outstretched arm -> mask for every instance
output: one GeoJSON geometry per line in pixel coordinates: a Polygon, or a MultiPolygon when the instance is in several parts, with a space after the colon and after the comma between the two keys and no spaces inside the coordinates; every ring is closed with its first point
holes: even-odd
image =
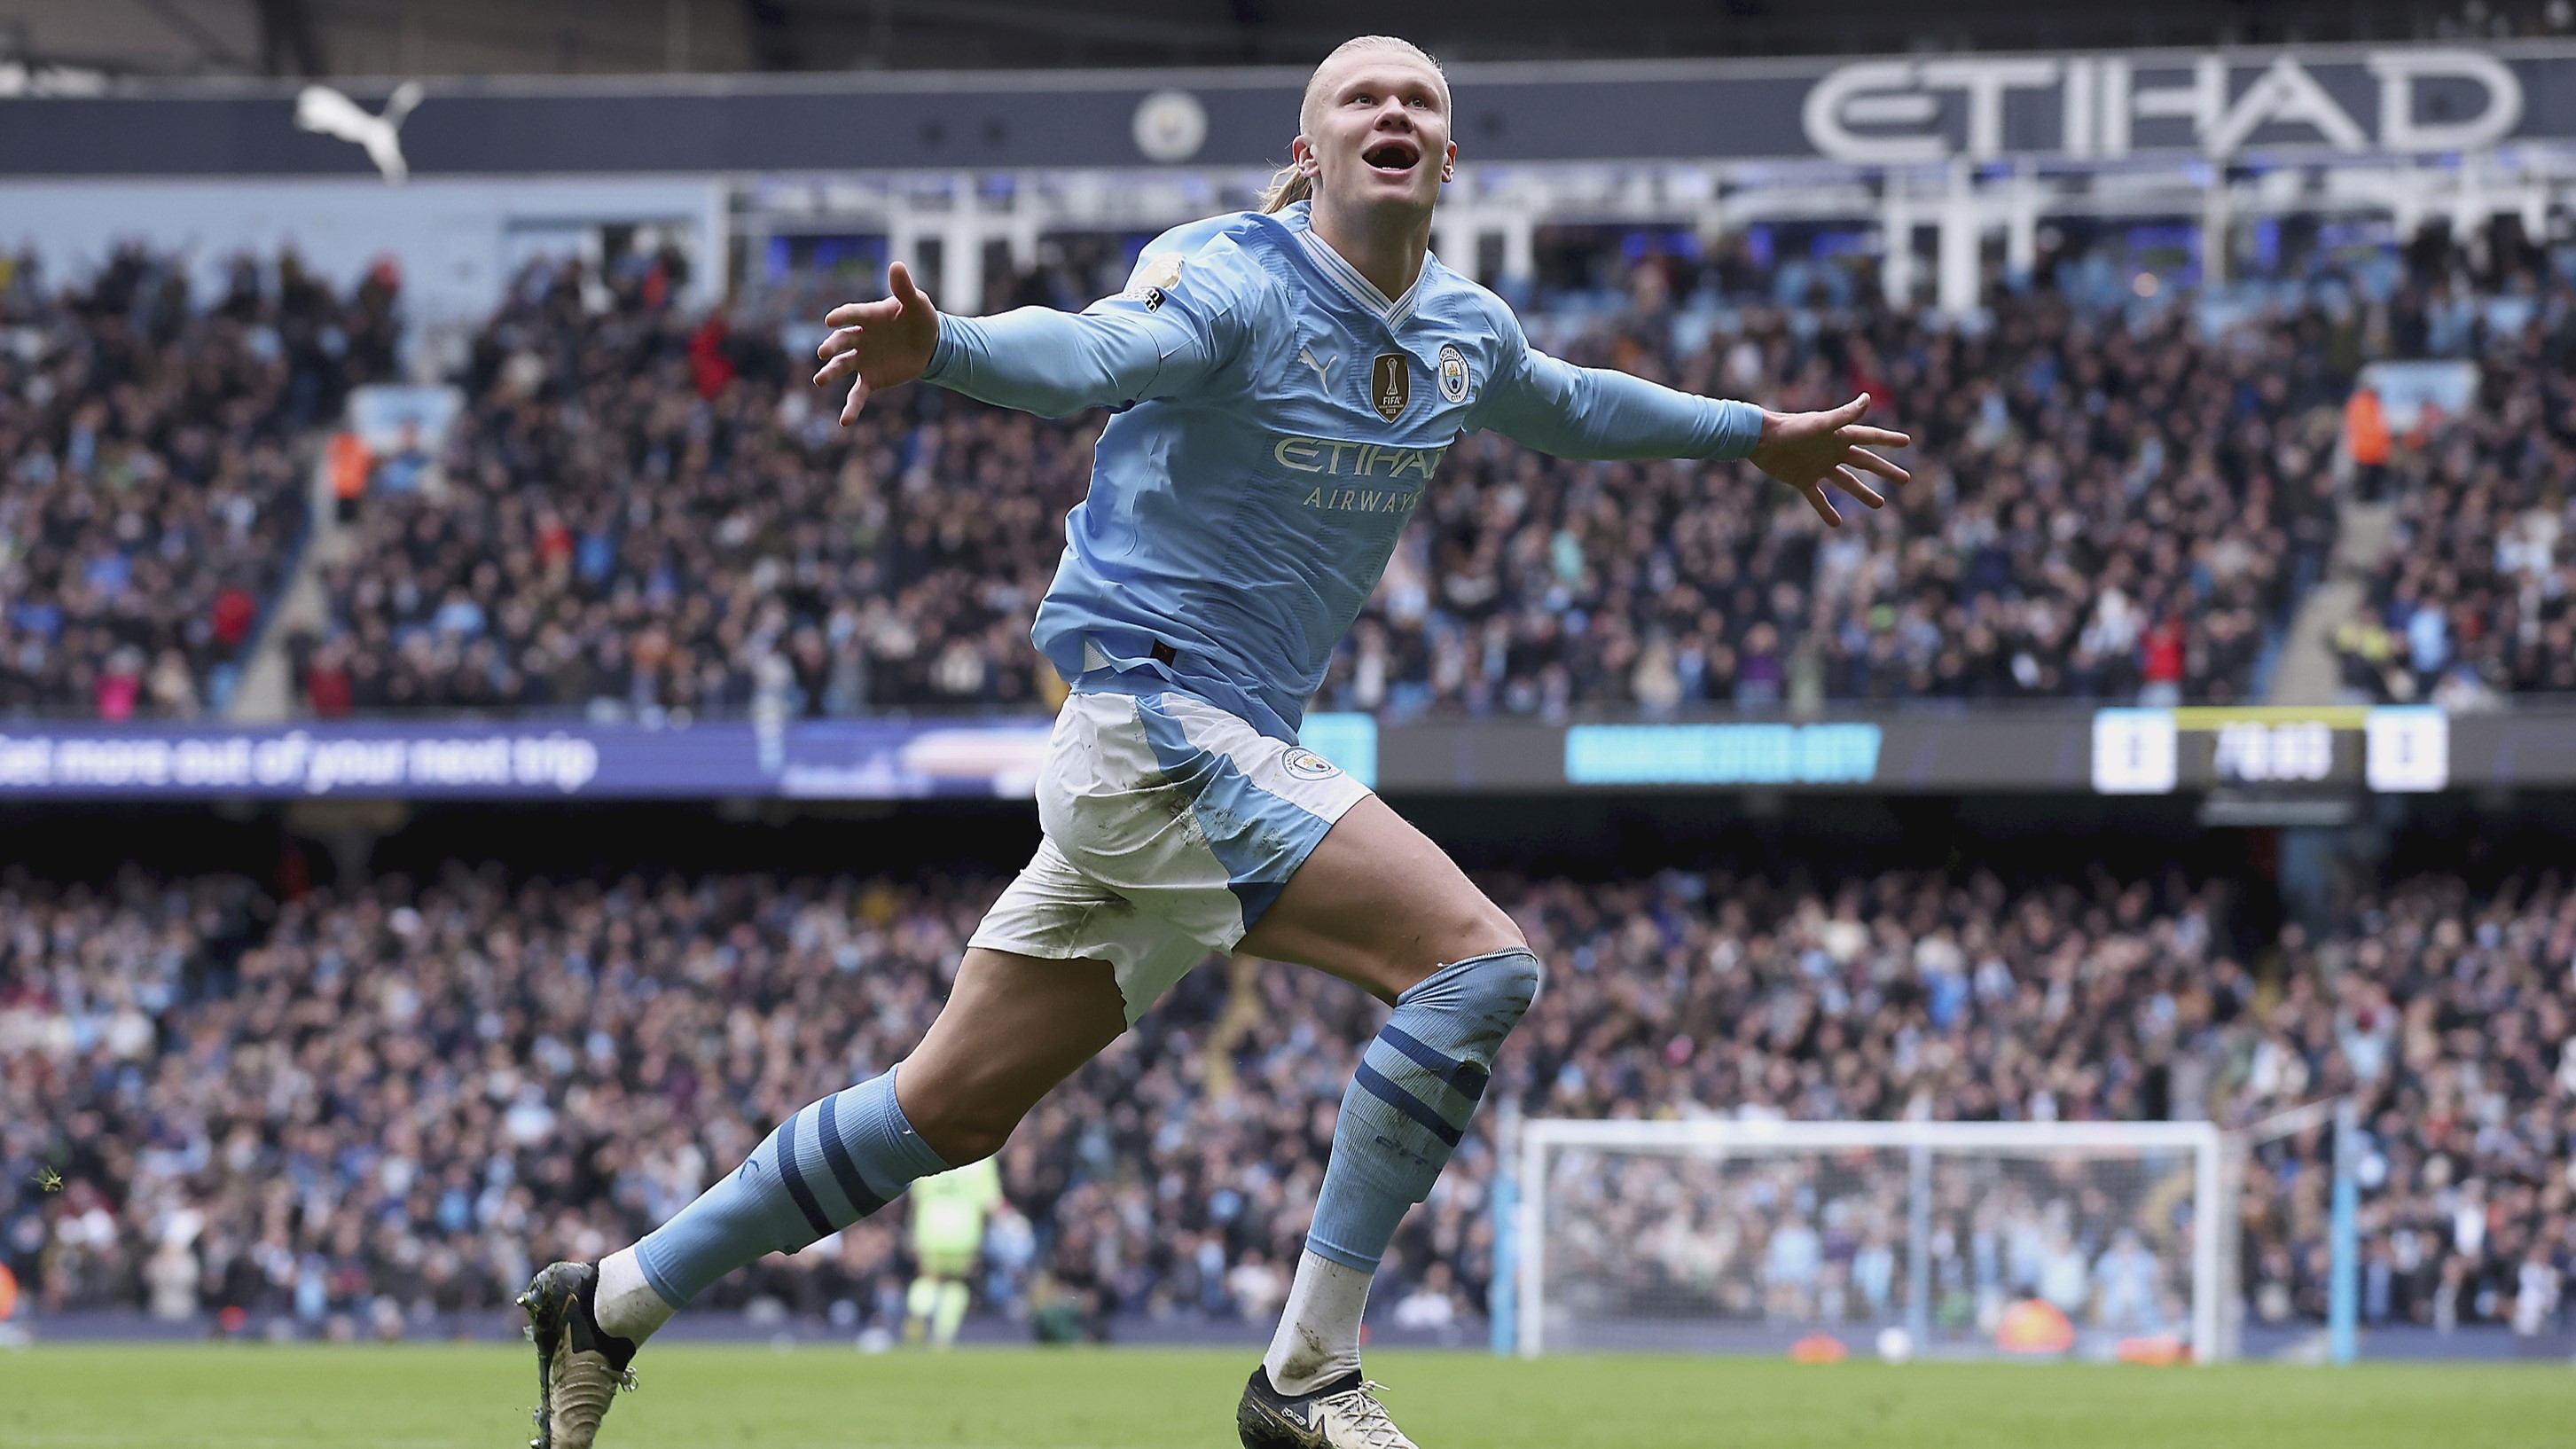
{"type": "Polygon", "coordinates": [[[1116,406],[1178,391],[1210,367],[1216,350],[1204,317],[1188,317],[1158,296],[1150,308],[1128,297],[1112,298],[1079,315],[1028,307],[983,320],[940,315],[899,261],[889,268],[889,296],[877,302],[848,304],[826,315],[833,330],[817,350],[824,362],[814,379],[817,386],[852,380],[840,421],[849,426],[874,390],[923,379],[990,403],[1053,417],[1099,406],[1116,406]]]}
{"type": "Polygon", "coordinates": [[[1519,365],[1488,394],[1478,423],[1542,452],[1582,459],[1700,458],[1747,461],[1801,493],[1829,526],[1840,526],[1841,515],[1823,490],[1831,482],[1874,509],[1885,500],[1861,475],[1869,472],[1901,485],[1910,475],[1869,448],[1909,446],[1907,434],[1858,424],[1870,401],[1866,394],[1828,412],[1789,414],[1768,412],[1749,403],[1696,397],[1617,371],[1576,367],[1530,348],[1519,365]]]}
{"type": "Polygon", "coordinates": [[[1619,371],[1578,367],[1530,348],[1486,395],[1479,424],[1532,448],[1561,457],[1591,459],[1745,458],[1760,438],[1762,410],[1747,403],[1695,397],[1619,371]]]}

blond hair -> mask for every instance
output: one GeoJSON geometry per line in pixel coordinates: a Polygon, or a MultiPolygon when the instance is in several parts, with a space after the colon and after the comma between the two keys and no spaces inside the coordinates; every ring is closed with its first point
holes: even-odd
{"type": "MultiPolygon", "coordinates": [[[[1422,62],[1439,78],[1444,111],[1450,103],[1445,73],[1435,58],[1411,42],[1394,36],[1366,35],[1348,40],[1329,53],[1312,72],[1300,102],[1300,134],[1312,131],[1312,116],[1320,98],[1319,84],[1326,70],[1343,57],[1362,51],[1386,49],[1422,62]]],[[[1262,196],[1260,210],[1274,214],[1295,203],[1313,197],[1313,181],[1292,162],[1277,171],[1262,196]]]]}

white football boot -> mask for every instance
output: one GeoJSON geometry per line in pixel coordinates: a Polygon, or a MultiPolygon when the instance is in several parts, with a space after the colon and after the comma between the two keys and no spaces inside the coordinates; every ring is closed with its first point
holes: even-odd
{"type": "Polygon", "coordinates": [[[1238,1408],[1238,1433],[1244,1449],[1418,1449],[1395,1425],[1375,1394],[1383,1386],[1366,1380],[1356,1370],[1301,1396],[1281,1394],[1272,1384],[1266,1367],[1255,1367],[1238,1408]]]}

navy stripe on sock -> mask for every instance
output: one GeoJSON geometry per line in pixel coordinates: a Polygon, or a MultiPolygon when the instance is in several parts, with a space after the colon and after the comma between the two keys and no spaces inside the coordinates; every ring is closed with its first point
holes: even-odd
{"type": "Polygon", "coordinates": [[[819,1238],[830,1235],[835,1229],[821,1209],[819,1203],[804,1180],[796,1160],[794,1129],[797,1117],[792,1117],[777,1130],[777,1158],[781,1179],[791,1197],[819,1238]]]}
{"type": "Polygon", "coordinates": [[[819,1124],[822,1150],[827,1164],[843,1194],[862,1218],[872,1215],[885,1205],[886,1200],[871,1191],[858,1171],[837,1128],[836,1110],[837,1094],[825,1096],[819,1104],[819,1124]]]}
{"type": "Polygon", "coordinates": [[[1448,1146],[1455,1148],[1463,1138],[1462,1130],[1449,1124],[1436,1110],[1388,1079],[1362,1060],[1357,1067],[1354,1080],[1357,1084],[1429,1130],[1448,1146]]]}
{"type": "Polygon", "coordinates": [[[1380,1039],[1434,1074],[1473,1101],[1480,1100],[1488,1081],[1487,1073],[1474,1063],[1451,1058],[1389,1022],[1381,1029],[1380,1039]]]}

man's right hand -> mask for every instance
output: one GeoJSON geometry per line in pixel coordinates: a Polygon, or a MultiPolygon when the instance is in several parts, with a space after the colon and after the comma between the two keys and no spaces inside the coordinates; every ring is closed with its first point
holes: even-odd
{"type": "Polygon", "coordinates": [[[928,297],[915,286],[905,264],[897,260],[888,269],[889,296],[880,301],[846,304],[831,311],[824,320],[833,330],[817,349],[824,363],[813,379],[817,386],[827,386],[846,378],[853,380],[838,422],[845,427],[854,423],[871,391],[912,382],[928,367],[940,337],[938,313],[928,297]]]}

